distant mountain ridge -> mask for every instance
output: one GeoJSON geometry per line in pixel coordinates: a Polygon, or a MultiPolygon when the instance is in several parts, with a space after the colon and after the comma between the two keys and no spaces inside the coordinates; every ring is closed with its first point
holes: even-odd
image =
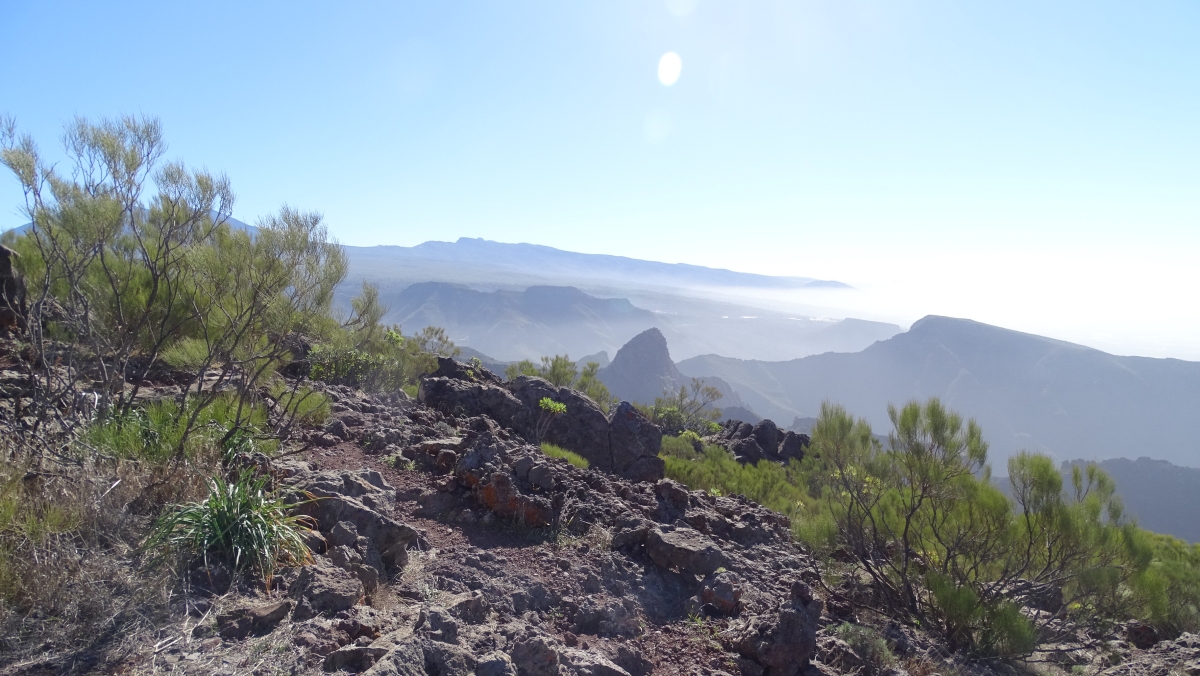
{"type": "Polygon", "coordinates": [[[855,415],[867,418],[879,433],[889,430],[886,405],[936,396],[966,416],[977,417],[992,448],[993,462],[1002,473],[1005,457],[1021,449],[1047,451],[1061,460],[1071,458],[1101,459],[1145,454],[1186,466],[1200,465],[1200,362],[1116,356],[1086,347],[961,319],[930,316],[915,323],[910,330],[854,353],[826,353],[783,362],[734,359],[707,354],[677,363],[681,373],[689,376],[716,375],[729,383],[755,413],[777,420],[815,416],[824,400],[840,403],[855,415]]]}
{"type": "Polygon", "coordinates": [[[746,287],[775,289],[818,288],[851,288],[840,282],[802,277],[786,277],[762,275],[686,264],[672,264],[610,255],[575,253],[546,246],[523,243],[511,244],[476,238],[463,237],[453,242],[430,241],[411,247],[395,246],[345,247],[357,274],[394,276],[413,264],[451,264],[455,266],[471,266],[476,273],[485,270],[499,271],[522,278],[540,278],[566,280],[592,280],[610,284],[619,280],[633,281],[643,286],[680,287],[746,287]]]}

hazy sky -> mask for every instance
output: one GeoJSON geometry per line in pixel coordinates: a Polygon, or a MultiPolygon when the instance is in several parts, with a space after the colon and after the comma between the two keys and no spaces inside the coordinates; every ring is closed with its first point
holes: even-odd
{"type": "MultiPolygon", "coordinates": [[[[77,114],[95,117],[130,112],[162,117],[173,156],[228,173],[240,197],[235,215],[249,222],[285,203],[322,212],[345,244],[410,244],[468,236],[757,272],[839,279],[864,290],[830,300],[863,315],[909,322],[927,313],[950,314],[1080,342],[1120,353],[1200,358],[1200,3],[1181,2],[775,2],[688,0],[515,2],[235,3],[0,2],[0,106],[55,155],[62,123],[77,114]]],[[[0,229],[22,224],[16,181],[0,176],[0,229]]]]}

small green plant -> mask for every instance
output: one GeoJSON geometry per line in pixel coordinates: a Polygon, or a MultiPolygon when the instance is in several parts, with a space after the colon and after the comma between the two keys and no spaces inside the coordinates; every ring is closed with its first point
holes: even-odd
{"type": "Polygon", "coordinates": [[[409,459],[397,454],[384,459],[383,462],[394,469],[400,471],[412,471],[416,469],[416,464],[415,460],[409,459]]]}
{"type": "Polygon", "coordinates": [[[265,477],[255,477],[251,470],[244,470],[233,482],[217,476],[211,480],[209,494],[204,501],[170,507],[155,523],[144,549],[156,552],[158,559],[177,554],[200,556],[207,562],[213,557],[239,571],[251,570],[261,575],[269,589],[275,568],[281,563],[303,565],[312,562],[312,556],[303,538],[315,525],[310,517],[288,514],[293,506],[267,490],[265,477]]]}
{"type": "Polygon", "coordinates": [[[583,469],[587,469],[590,465],[589,461],[581,456],[573,452],[546,442],[541,443],[541,451],[549,457],[563,459],[570,464],[583,469]]]}
{"type": "Polygon", "coordinates": [[[553,421],[556,417],[565,413],[567,409],[565,404],[556,401],[548,397],[543,397],[539,402],[540,414],[535,429],[536,438],[539,444],[544,437],[553,421]]]}

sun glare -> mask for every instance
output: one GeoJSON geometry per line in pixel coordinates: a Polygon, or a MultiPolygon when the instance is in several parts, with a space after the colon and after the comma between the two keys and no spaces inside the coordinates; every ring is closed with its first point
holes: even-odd
{"type": "Polygon", "coordinates": [[[658,78],[663,85],[670,86],[674,84],[679,78],[681,72],[682,64],[680,56],[674,52],[666,52],[660,59],[658,66],[658,78]]]}

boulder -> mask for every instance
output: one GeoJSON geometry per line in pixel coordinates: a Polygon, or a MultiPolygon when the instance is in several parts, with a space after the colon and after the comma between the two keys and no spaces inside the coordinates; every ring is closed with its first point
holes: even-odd
{"type": "Polygon", "coordinates": [[[519,676],[554,676],[559,673],[560,654],[553,644],[545,636],[534,636],[515,643],[511,653],[511,658],[519,676]]]}
{"type": "Polygon", "coordinates": [[[733,442],[729,446],[730,451],[741,464],[755,464],[767,457],[763,449],[754,437],[750,436],[733,442]]]}
{"type": "Polygon", "coordinates": [[[675,481],[668,479],[660,479],[655,486],[655,493],[669,509],[679,513],[685,512],[689,505],[690,497],[689,492],[685,486],[675,481]]]}
{"type": "Polygon", "coordinates": [[[485,383],[496,385],[500,385],[504,382],[501,377],[481,365],[474,365],[461,362],[452,358],[437,356],[438,368],[429,376],[485,383]]]}
{"type": "Polygon", "coordinates": [[[528,430],[528,414],[522,402],[505,388],[497,384],[452,378],[430,376],[422,379],[418,391],[418,401],[447,414],[472,416],[485,415],[505,426],[519,432],[528,430]]]}
{"type": "Polygon", "coordinates": [[[418,538],[415,530],[367,506],[364,501],[379,504],[394,500],[394,490],[384,482],[378,472],[364,470],[357,472],[326,472],[297,476],[294,487],[310,494],[317,499],[301,501],[296,508],[297,512],[314,518],[321,532],[331,534],[336,527],[345,532],[352,524],[357,535],[368,539],[385,565],[401,569],[408,561],[407,549],[418,538]]]}
{"type": "Polygon", "coordinates": [[[487,479],[476,484],[473,490],[478,501],[497,515],[528,525],[538,527],[553,524],[555,512],[550,501],[543,497],[522,494],[514,483],[512,475],[507,472],[498,471],[491,474],[487,479]]]}
{"type": "Polygon", "coordinates": [[[823,607],[821,601],[814,598],[807,584],[796,580],[792,586],[789,596],[781,605],[777,613],[754,616],[731,627],[719,636],[726,646],[763,667],[773,676],[799,676],[808,666],[816,646],[816,625],[823,607]]]}
{"type": "Polygon", "coordinates": [[[709,539],[694,529],[683,528],[667,531],[656,528],[649,531],[646,542],[646,550],[652,560],[661,567],[670,569],[675,568],[681,571],[703,576],[714,572],[727,563],[726,557],[719,547],[709,539]]]}
{"type": "Polygon", "coordinates": [[[775,423],[769,419],[765,419],[753,426],[751,434],[761,449],[769,454],[774,455],[779,445],[781,435],[775,423]]]}
{"type": "Polygon", "coordinates": [[[1132,622],[1126,628],[1126,639],[1137,648],[1142,650],[1146,650],[1156,645],[1159,641],[1159,637],[1157,631],[1151,626],[1147,624],[1139,622],[1132,622]]]}
{"type": "Polygon", "coordinates": [[[508,655],[498,651],[494,651],[484,655],[478,660],[476,668],[476,676],[516,676],[516,669],[508,655]]]}
{"type": "Polygon", "coordinates": [[[315,564],[302,568],[296,579],[289,587],[289,595],[300,603],[305,609],[304,613],[297,612],[304,616],[311,613],[331,615],[340,611],[350,609],[364,597],[364,586],[358,578],[347,571],[328,564],[323,565],[315,564]]]}
{"type": "Polygon", "coordinates": [[[569,666],[578,676],[630,676],[629,672],[617,665],[607,658],[590,651],[568,648],[561,653],[560,659],[569,666]]]}
{"type": "Polygon", "coordinates": [[[1097,676],[1167,676],[1171,674],[1185,674],[1192,676],[1200,673],[1200,634],[1185,633],[1172,640],[1159,642],[1143,652],[1138,653],[1116,665],[1099,672],[1097,676]]]}
{"type": "Polygon", "coordinates": [[[486,621],[490,611],[489,602],[482,592],[475,590],[467,597],[455,603],[451,609],[457,617],[470,624],[479,624],[486,621]]]}
{"type": "Polygon", "coordinates": [[[753,425],[737,420],[728,420],[721,424],[721,430],[709,437],[709,441],[724,446],[742,463],[756,463],[764,458],[785,464],[792,459],[801,460],[810,442],[808,435],[780,430],[774,422],[768,419],[764,419],[753,425]]]}
{"type": "Polygon", "coordinates": [[[628,402],[621,402],[608,417],[588,396],[569,388],[558,387],[540,377],[520,376],[503,385],[465,378],[459,369],[438,369],[443,374],[422,378],[418,399],[427,405],[449,414],[471,416],[486,416],[531,441],[537,441],[537,425],[542,416],[540,400],[549,398],[566,405],[566,412],[551,419],[541,439],[575,452],[588,460],[592,468],[613,473],[637,481],[653,481],[663,477],[664,462],[657,457],[661,444],[662,431],[628,402]]]}
{"type": "Polygon", "coordinates": [[[441,676],[474,676],[477,663],[475,657],[467,650],[458,646],[436,641],[424,641],[422,645],[425,661],[426,673],[441,676]]]}
{"type": "Polygon", "coordinates": [[[806,450],[810,443],[809,435],[803,434],[798,434],[788,430],[783,436],[782,440],[779,445],[778,454],[780,460],[785,463],[793,459],[798,460],[802,460],[806,450]]]}
{"type": "Polygon", "coordinates": [[[640,629],[635,607],[631,600],[622,601],[614,598],[598,598],[587,597],[574,613],[575,631],[581,634],[594,634],[600,636],[618,636],[635,637],[640,629]]]}
{"type": "Polygon", "coordinates": [[[613,472],[613,463],[609,442],[609,421],[596,403],[581,393],[566,387],[560,388],[539,377],[519,376],[506,384],[507,389],[522,402],[529,413],[527,417],[529,425],[527,429],[513,428],[528,438],[534,438],[534,427],[541,416],[540,401],[546,397],[566,405],[566,412],[555,417],[551,420],[542,440],[570,450],[587,459],[591,466],[602,471],[613,472]]]}
{"type": "Polygon", "coordinates": [[[376,662],[371,668],[364,672],[364,676],[427,676],[425,665],[425,655],[419,640],[410,639],[391,648],[381,657],[376,662]]]}
{"type": "Polygon", "coordinates": [[[323,669],[328,672],[347,671],[356,673],[370,669],[390,651],[386,648],[378,647],[345,646],[326,655],[323,665],[323,669]]]}
{"type": "Polygon", "coordinates": [[[712,575],[704,581],[703,587],[700,595],[702,602],[709,604],[720,613],[726,615],[732,615],[738,611],[743,590],[736,573],[726,571],[712,575]]]}
{"type": "Polygon", "coordinates": [[[454,644],[458,642],[459,627],[457,622],[447,610],[438,606],[434,606],[422,611],[413,629],[427,636],[433,641],[445,643],[454,644]]]}

